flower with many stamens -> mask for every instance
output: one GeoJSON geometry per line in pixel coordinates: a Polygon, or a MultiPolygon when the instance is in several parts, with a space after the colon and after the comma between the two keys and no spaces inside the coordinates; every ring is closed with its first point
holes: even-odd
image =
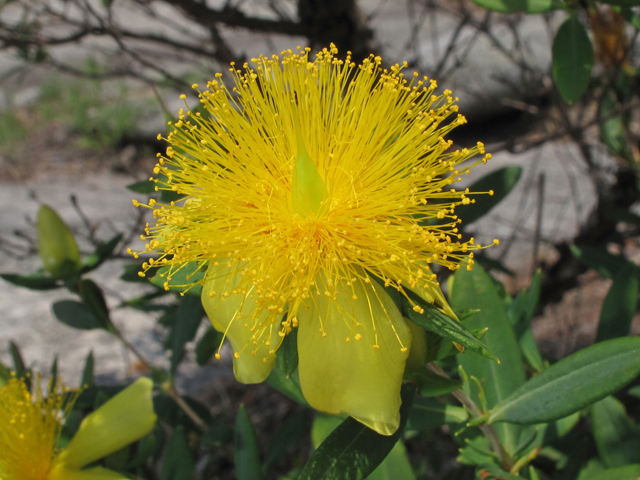
{"type": "Polygon", "coordinates": [[[241,383],[263,382],[274,366],[276,352],[284,336],[297,329],[300,387],[312,407],[333,414],[346,413],[382,434],[391,435],[399,426],[400,385],[412,340],[409,326],[381,284],[405,294],[408,288],[455,318],[440,290],[430,263],[458,269],[462,260],[471,269],[478,243],[461,241],[455,207],[473,202],[469,191],[451,188],[471,166],[491,158],[480,142],[472,148],[452,151],[452,142],[444,139],[445,134],[466,120],[458,112],[450,91],[435,95],[436,82],[414,74],[407,79],[402,71],[407,64],[383,68],[379,57],[370,56],[359,65],[336,57],[337,49],[333,45],[310,59],[308,49],[255,59],[241,69],[230,68],[236,84],[230,92],[219,75],[202,90],[196,85],[203,110],[182,109],[166,140],[170,145],[154,170],[156,187],[186,195],[183,200],[166,204],[149,201],[156,221],[146,229],[146,252],[160,255],[143,265],[143,270],[164,265],[167,289],[178,271],[193,261],[204,271],[202,302],[214,326],[230,340],[234,353],[234,373],[241,383]],[[475,162],[467,162],[478,154],[484,155],[475,162]]]}
{"type": "Polygon", "coordinates": [[[139,379],[85,418],[73,438],[64,449],[58,450],[58,443],[63,421],[71,410],[76,394],[63,387],[59,382],[46,398],[42,393],[38,378],[32,394],[24,379],[13,377],[0,390],[0,480],[126,480],[126,477],[112,470],[96,466],[88,468],[82,468],[118,450],[149,433],[155,423],[151,394],[153,385],[150,379],[139,379]]]}

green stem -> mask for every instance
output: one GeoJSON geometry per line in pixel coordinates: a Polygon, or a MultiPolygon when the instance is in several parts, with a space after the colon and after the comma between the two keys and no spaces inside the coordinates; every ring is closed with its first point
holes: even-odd
{"type": "MultiPolygon", "coordinates": [[[[503,467],[508,471],[512,468],[514,464],[513,460],[503,447],[499,438],[493,426],[484,424],[478,426],[487,439],[492,449],[497,455],[503,467]]],[[[477,406],[471,397],[464,392],[463,389],[459,389],[451,393],[468,411],[473,418],[482,418],[486,416],[477,406]]],[[[439,366],[432,362],[427,365],[428,369],[437,374],[446,378],[450,378],[439,366]]]]}

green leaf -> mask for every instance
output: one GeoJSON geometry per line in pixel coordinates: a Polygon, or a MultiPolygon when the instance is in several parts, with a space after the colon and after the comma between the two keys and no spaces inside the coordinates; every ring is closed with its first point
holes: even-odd
{"type": "Polygon", "coordinates": [[[585,264],[596,271],[605,278],[612,279],[618,271],[625,266],[628,262],[624,257],[618,255],[614,255],[600,248],[572,245],[571,248],[572,253],[585,264]]]}
{"type": "Polygon", "coordinates": [[[485,464],[478,467],[477,473],[482,480],[522,480],[522,477],[514,475],[510,473],[503,470],[497,466],[492,464],[485,464]]]}
{"type": "Polygon", "coordinates": [[[591,409],[591,416],[594,436],[600,457],[607,468],[620,467],[626,465],[640,462],[640,431],[626,413],[624,406],[614,397],[609,396],[595,403],[591,409]]]}
{"type": "Polygon", "coordinates": [[[267,383],[288,397],[299,403],[309,406],[302,393],[299,380],[299,376],[297,370],[288,378],[280,368],[273,368],[270,374],[266,380],[267,383]]]}
{"type": "Polygon", "coordinates": [[[405,375],[404,379],[417,383],[420,393],[424,397],[434,397],[448,394],[462,387],[463,382],[453,379],[444,377],[431,371],[426,368],[422,368],[422,369],[414,371],[405,375]]]}
{"type": "Polygon", "coordinates": [[[285,375],[288,380],[298,366],[298,354],[297,339],[298,329],[294,327],[284,338],[280,346],[277,351],[277,366],[285,375]]]}
{"type": "Polygon", "coordinates": [[[233,439],[234,433],[233,429],[228,427],[224,425],[218,424],[219,425],[214,425],[201,437],[201,441],[204,445],[212,447],[216,447],[229,441],[233,439]]]}
{"type": "Polygon", "coordinates": [[[332,432],[345,420],[345,416],[336,416],[327,414],[320,412],[316,412],[316,414],[312,424],[311,433],[311,438],[313,449],[317,449],[332,432]]]}
{"type": "Polygon", "coordinates": [[[36,223],[38,249],[40,256],[43,261],[45,269],[55,278],[67,278],[72,276],[79,272],[81,267],[81,255],[72,233],[70,229],[58,215],[56,211],[47,205],[42,205],[39,210],[36,223]]]}
{"type": "Polygon", "coordinates": [[[533,333],[530,327],[530,323],[535,313],[539,299],[541,283],[541,273],[539,269],[534,276],[528,289],[523,290],[516,298],[509,307],[508,313],[519,343],[524,358],[531,367],[538,372],[544,371],[545,365],[540,353],[533,333]]]}
{"type": "Polygon", "coordinates": [[[236,476],[238,480],[258,480],[262,478],[262,470],[259,455],[259,447],[254,427],[244,405],[240,405],[240,409],[236,418],[235,433],[235,452],[234,456],[236,472],[236,476]]]}
{"type": "Polygon", "coordinates": [[[93,253],[84,259],[81,273],[85,273],[93,270],[97,268],[112,255],[117,246],[123,238],[123,234],[117,234],[108,241],[99,245],[93,253]]]}
{"type": "Polygon", "coordinates": [[[406,430],[413,430],[426,431],[439,426],[447,424],[460,424],[468,421],[468,413],[464,408],[457,406],[444,404],[432,398],[415,397],[408,420],[406,430]]]}
{"type": "Polygon", "coordinates": [[[50,290],[62,287],[61,286],[56,279],[49,277],[36,274],[28,276],[23,276],[16,274],[10,274],[0,274],[0,278],[4,279],[4,280],[17,286],[28,288],[34,290],[50,290]]]}
{"type": "Polygon", "coordinates": [[[624,266],[618,270],[614,277],[613,282],[603,302],[596,338],[596,342],[628,335],[630,330],[636,308],[639,290],[638,271],[636,266],[630,262],[626,262],[624,266]]]}
{"type": "Polygon", "coordinates": [[[394,446],[382,463],[366,478],[369,480],[415,480],[415,475],[413,472],[403,441],[400,439],[394,446]]]}
{"type": "Polygon", "coordinates": [[[50,377],[49,394],[51,394],[55,392],[58,379],[58,357],[56,354],[52,363],[50,371],[50,377]]]}
{"type": "Polygon", "coordinates": [[[82,376],[81,383],[81,387],[89,387],[94,385],[94,358],[93,353],[94,352],[90,351],[86,358],[85,365],[82,376]]]}
{"type": "Polygon", "coordinates": [[[88,279],[82,279],[79,285],[79,294],[84,304],[98,321],[99,327],[111,332],[115,330],[110,318],[109,308],[108,307],[102,291],[96,283],[88,279]]]}
{"type": "Polygon", "coordinates": [[[640,475],[640,464],[634,464],[605,470],[588,476],[585,480],[637,480],[640,475]]]}
{"type": "Polygon", "coordinates": [[[263,468],[265,473],[286,453],[289,447],[299,442],[306,431],[309,424],[309,409],[304,409],[297,412],[286,420],[278,429],[275,433],[267,451],[263,468]]]}
{"type": "Polygon", "coordinates": [[[430,331],[426,331],[427,347],[427,355],[424,363],[426,364],[435,361],[440,360],[454,353],[454,347],[452,342],[430,331]]]}
{"type": "MultiPolygon", "coordinates": [[[[496,455],[492,452],[486,437],[478,433],[474,438],[464,438],[465,446],[459,450],[457,461],[464,465],[473,466],[481,465],[497,461],[496,455]]],[[[467,432],[462,432],[463,434],[467,432]]]]}
{"type": "Polygon", "coordinates": [[[87,330],[94,329],[102,327],[99,321],[91,311],[83,304],[74,300],[63,300],[54,303],[52,307],[55,317],[64,324],[73,328],[87,330]]]}
{"type": "Polygon", "coordinates": [[[11,377],[11,372],[0,360],[0,388],[1,388],[6,385],[11,377]]]}
{"type": "MultiPolygon", "coordinates": [[[[471,271],[459,269],[452,278],[451,291],[451,304],[454,309],[477,308],[481,311],[466,323],[469,328],[490,328],[483,340],[486,344],[502,362],[501,364],[464,354],[458,354],[457,359],[469,376],[474,376],[482,382],[489,408],[504,400],[525,382],[525,372],[517,340],[508,318],[505,306],[492,279],[477,263],[471,271]]],[[[505,424],[495,426],[497,431],[507,451],[513,453],[519,444],[520,427],[505,424]]],[[[474,395],[478,402],[477,394],[474,395]]]]}
{"type": "Polygon", "coordinates": [[[635,385],[637,386],[632,387],[628,390],[628,394],[637,398],[640,398],[640,385],[635,385]]]}
{"type": "Polygon", "coordinates": [[[207,262],[190,262],[183,265],[177,270],[173,266],[173,272],[170,280],[167,276],[172,266],[167,266],[160,268],[155,276],[151,278],[151,283],[165,289],[165,282],[168,282],[169,291],[176,291],[200,297],[202,290],[202,284],[198,282],[203,282],[206,271],[206,266],[207,262]]]}
{"type": "MultiPolygon", "coordinates": [[[[120,277],[120,279],[126,282],[139,283],[149,283],[150,281],[157,273],[158,268],[151,268],[146,272],[146,277],[142,277],[137,274],[141,271],[141,265],[138,261],[133,263],[128,263],[123,266],[124,270],[123,274],[120,277]]],[[[158,285],[156,286],[162,287],[162,285],[158,285]]]]}
{"type": "Polygon", "coordinates": [[[490,359],[497,360],[496,356],[464,325],[460,322],[446,315],[437,308],[419,297],[412,292],[406,291],[415,303],[424,309],[424,313],[420,313],[413,310],[411,303],[405,297],[404,302],[404,312],[412,322],[442,337],[447,338],[459,344],[472,351],[490,359]]]}
{"type": "Polygon", "coordinates": [[[640,6],[640,0],[599,0],[603,3],[623,7],[627,7],[627,8],[636,6],[640,6]]]}
{"type": "Polygon", "coordinates": [[[494,194],[491,196],[485,194],[479,195],[476,202],[456,209],[456,214],[462,221],[462,225],[466,227],[486,214],[504,199],[508,195],[518,182],[522,172],[522,168],[518,166],[508,166],[492,172],[472,184],[469,188],[470,192],[488,192],[493,189],[494,194]]]}
{"type": "Polygon", "coordinates": [[[473,0],[476,4],[493,11],[504,13],[514,13],[519,11],[531,14],[542,13],[547,12],[562,6],[562,2],[558,0],[473,0]]]}
{"type": "Polygon", "coordinates": [[[415,392],[415,387],[404,384],[401,391],[402,403],[400,410],[401,418],[400,426],[394,434],[389,436],[381,435],[349,417],[340,424],[324,441],[314,453],[299,475],[298,480],[345,480],[364,479],[380,464],[392,449],[402,434],[410,411],[415,392]]]}
{"type": "MultiPolygon", "coordinates": [[[[622,157],[626,159],[630,159],[625,133],[625,123],[622,115],[619,114],[606,120],[600,124],[600,133],[602,141],[613,154],[622,157]]],[[[613,92],[609,92],[602,100],[599,115],[602,118],[608,118],[618,107],[613,92]]]]}
{"type": "Polygon", "coordinates": [[[594,60],[594,54],[592,45],[587,33],[576,15],[571,15],[560,27],[554,39],[552,47],[552,72],[557,88],[565,102],[572,104],[582,96],[588,87],[594,60]]]}
{"type": "MultiPolygon", "coordinates": [[[[620,7],[613,7],[618,11],[636,30],[640,30],[640,18],[630,7],[626,6],[620,7]]],[[[640,1],[636,0],[634,1],[640,1]]]]}
{"type": "Polygon", "coordinates": [[[161,480],[190,480],[195,478],[195,465],[193,457],[188,445],[184,429],[182,426],[178,426],[174,430],[170,440],[164,453],[162,467],[161,480]]]}
{"type": "Polygon", "coordinates": [[[145,465],[154,452],[156,447],[156,437],[153,431],[139,440],[136,445],[136,455],[127,463],[126,469],[138,468],[145,465]]]}
{"type": "Polygon", "coordinates": [[[133,183],[126,186],[127,189],[133,192],[143,194],[150,194],[155,193],[155,182],[148,180],[145,180],[133,183]]]}
{"type": "Polygon", "coordinates": [[[531,424],[549,422],[569,415],[619,390],[633,380],[640,372],[640,337],[626,337],[601,342],[580,351],[558,362],[530,380],[511,395],[495,406],[489,416],[489,422],[510,422],[520,424],[531,424]]]}
{"type": "Polygon", "coordinates": [[[185,296],[180,299],[179,306],[171,332],[171,347],[172,353],[171,357],[170,370],[173,376],[186,351],[185,344],[193,340],[205,314],[200,298],[193,296],[185,296]]]}
{"type": "Polygon", "coordinates": [[[223,334],[212,327],[210,325],[197,343],[195,350],[197,363],[201,366],[205,365],[213,356],[218,349],[223,339],[223,334]]]}

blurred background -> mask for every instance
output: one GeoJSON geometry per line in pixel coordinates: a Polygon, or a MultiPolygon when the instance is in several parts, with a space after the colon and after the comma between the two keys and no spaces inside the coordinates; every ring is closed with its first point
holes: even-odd
{"type": "MultiPolygon", "coordinates": [[[[40,204],[52,205],[74,233],[84,257],[108,245],[109,251],[87,277],[100,285],[114,324],[130,346],[101,328],[73,328],[52,305],[73,296],[63,289],[27,289],[5,281],[0,290],[0,360],[7,365],[15,358],[17,345],[26,364],[45,373],[57,357],[59,372],[73,384],[78,383],[90,352],[99,384],[123,382],[149,370],[145,360],[175,373],[178,389],[216,405],[213,411],[222,412],[240,398],[247,404],[260,401],[256,388],[235,384],[227,351],[222,363],[211,364],[199,341],[210,333],[204,320],[176,340],[177,306],[145,280],[136,277],[137,265],[126,252],[127,247],[139,248],[147,211],[133,208],[131,199],[146,200],[156,153],[166,148],[156,137],[184,104],[178,97],[183,92],[194,106],[191,83],[204,84],[219,71],[227,77],[229,62],[240,65],[261,54],[269,55],[301,45],[315,51],[335,42],[343,56],[349,50],[356,62],[374,52],[387,66],[407,60],[410,68],[437,80],[441,90],[452,89],[469,123],[456,129],[451,137],[459,147],[482,141],[494,159],[474,169],[469,179],[497,192],[484,210],[465,216],[464,230],[484,245],[499,237],[501,246],[488,249],[481,263],[496,274],[512,294],[528,285],[537,268],[542,272],[541,297],[532,328],[543,356],[559,359],[593,342],[603,300],[610,288],[612,273],[597,266],[622,258],[638,260],[640,131],[638,13],[629,7],[633,2],[447,0],[0,0],[0,272],[27,275],[43,267],[37,253],[35,220],[40,204]],[[577,72],[561,68],[585,57],[577,72]]],[[[268,411],[276,417],[256,419],[258,430],[290,411],[275,401],[268,411]]],[[[631,332],[640,332],[637,320],[631,332]]]]}

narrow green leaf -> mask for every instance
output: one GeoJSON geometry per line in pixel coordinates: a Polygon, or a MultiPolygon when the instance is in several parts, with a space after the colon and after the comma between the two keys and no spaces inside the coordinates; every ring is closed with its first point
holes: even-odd
{"type": "MultiPolygon", "coordinates": [[[[124,270],[123,274],[120,277],[120,279],[126,282],[139,283],[143,283],[148,284],[150,281],[157,273],[158,268],[152,268],[147,271],[146,277],[142,277],[137,274],[141,271],[141,265],[138,261],[133,263],[128,263],[123,266],[124,270]]],[[[158,285],[154,284],[154,285],[158,286],[162,288],[162,285],[158,285]]]]}
{"type": "Polygon", "coordinates": [[[634,464],[608,469],[588,476],[585,480],[637,480],[640,476],[640,464],[634,464]]]}
{"type": "Polygon", "coordinates": [[[123,234],[117,234],[105,243],[100,244],[92,254],[85,258],[83,264],[81,272],[84,273],[91,271],[97,268],[106,260],[111,256],[123,237],[123,234]]]}
{"type": "Polygon", "coordinates": [[[619,390],[640,374],[640,337],[626,337],[601,342],[580,351],[558,362],[531,379],[511,395],[495,406],[489,417],[489,422],[508,422],[520,424],[531,424],[549,422],[569,415],[619,390]]]}
{"type": "Polygon", "coordinates": [[[622,7],[626,7],[630,8],[631,7],[640,6],[640,0],[599,0],[603,3],[622,7]]]}
{"type": "Polygon", "coordinates": [[[74,300],[63,300],[54,303],[52,307],[55,317],[60,321],[70,327],[80,329],[87,330],[101,328],[101,325],[99,321],[91,311],[83,304],[74,300]]]}
{"type": "Polygon", "coordinates": [[[161,480],[190,480],[195,478],[195,465],[193,455],[189,449],[184,429],[182,426],[178,426],[174,430],[170,440],[164,453],[161,474],[161,480]]]}
{"type": "Polygon", "coordinates": [[[574,255],[588,266],[596,271],[605,278],[612,279],[618,271],[629,262],[624,257],[611,254],[604,250],[599,248],[572,245],[571,250],[574,255]]]}
{"type": "Polygon", "coordinates": [[[440,360],[452,354],[456,351],[452,342],[430,331],[426,331],[427,349],[427,355],[424,363],[426,364],[435,361],[440,360]]]}
{"type": "Polygon", "coordinates": [[[165,288],[165,282],[168,282],[169,291],[176,291],[191,295],[200,297],[202,290],[202,284],[198,283],[203,281],[207,269],[206,262],[190,262],[185,264],[177,270],[174,266],[172,277],[169,279],[167,275],[171,269],[170,265],[160,268],[155,276],[151,278],[151,283],[161,288],[165,288]]]}
{"type": "Polygon", "coordinates": [[[10,274],[0,274],[0,278],[4,279],[4,280],[17,286],[28,288],[34,290],[50,290],[62,287],[61,286],[56,279],[36,274],[28,276],[23,276],[16,274],[10,274]]]}
{"type": "Polygon", "coordinates": [[[309,415],[310,413],[308,409],[304,409],[297,412],[286,420],[278,429],[275,433],[267,451],[263,468],[265,473],[285,454],[290,446],[299,443],[309,424],[309,415]]]}
{"type": "Polygon", "coordinates": [[[43,261],[45,269],[55,278],[67,278],[76,274],[81,269],[81,255],[73,235],[71,231],[64,221],[60,218],[56,211],[47,205],[42,205],[39,210],[36,223],[38,249],[40,256],[43,261]]]}
{"type": "Polygon", "coordinates": [[[81,387],[89,387],[94,385],[94,358],[93,353],[94,352],[90,351],[86,358],[81,381],[81,387]]]}
{"type": "MultiPolygon", "coordinates": [[[[640,30],[640,17],[628,6],[623,6],[621,7],[615,7],[619,13],[621,13],[623,16],[636,30],[640,30]]],[[[638,1],[640,0],[633,0],[638,1]]]]}
{"type": "Polygon", "coordinates": [[[50,376],[51,376],[50,380],[49,391],[50,395],[56,391],[56,387],[58,380],[58,358],[56,354],[52,363],[50,371],[50,376]]]}
{"type": "Polygon", "coordinates": [[[416,480],[402,438],[394,446],[382,463],[366,478],[369,480],[416,480]]]}
{"type": "Polygon", "coordinates": [[[447,338],[459,344],[472,351],[492,360],[498,360],[494,354],[464,325],[460,322],[448,316],[432,305],[411,292],[406,291],[415,303],[424,309],[424,313],[414,311],[409,301],[405,298],[405,313],[412,322],[442,337],[447,338]]]}
{"type": "MultiPolygon", "coordinates": [[[[475,438],[467,438],[464,440],[465,446],[460,449],[457,461],[464,465],[471,466],[478,466],[497,461],[497,457],[492,451],[486,438],[481,434],[476,434],[475,438]]],[[[466,432],[462,432],[463,436],[466,432]]]]}
{"type": "Polygon", "coordinates": [[[346,416],[336,416],[327,414],[320,412],[316,412],[316,414],[312,424],[311,433],[311,438],[313,449],[317,449],[332,432],[345,420],[346,416]]]}
{"type": "Polygon", "coordinates": [[[299,376],[297,370],[288,378],[280,368],[273,368],[266,382],[274,388],[295,401],[304,405],[309,406],[302,393],[300,385],[299,376]]]}
{"type": "Polygon", "coordinates": [[[212,426],[201,438],[202,443],[207,446],[216,447],[221,445],[233,439],[234,435],[234,430],[231,428],[221,424],[217,424],[212,426]]]}
{"type": "Polygon", "coordinates": [[[9,345],[9,352],[12,358],[15,373],[18,378],[24,378],[29,390],[30,390],[31,384],[28,374],[29,372],[23,359],[20,349],[17,344],[10,340],[9,345]]]}
{"type": "Polygon", "coordinates": [[[259,448],[254,426],[243,404],[241,405],[236,419],[235,432],[235,453],[234,458],[235,462],[236,476],[238,480],[258,480],[262,478],[262,470],[260,460],[259,448]]]}
{"type": "Polygon", "coordinates": [[[411,430],[427,431],[439,426],[447,424],[462,424],[468,420],[468,413],[464,408],[453,405],[444,404],[432,398],[425,398],[417,396],[414,400],[409,416],[406,429],[411,430]]]}
{"type": "Polygon", "coordinates": [[[609,116],[618,109],[614,93],[610,91],[602,100],[599,114],[601,118],[608,118],[600,124],[600,133],[602,141],[613,154],[626,159],[631,159],[627,145],[625,130],[625,123],[622,114],[611,117],[609,116]]]}
{"type": "Polygon", "coordinates": [[[404,380],[412,381],[417,384],[421,395],[424,397],[434,397],[448,394],[462,387],[462,383],[461,381],[441,376],[425,368],[405,374],[404,380]]]}
{"type": "Polygon", "coordinates": [[[186,296],[181,297],[179,306],[171,333],[171,347],[172,353],[171,357],[170,370],[173,375],[184,356],[186,351],[185,347],[187,343],[193,340],[205,314],[200,297],[186,296]]]}
{"type": "Polygon", "coordinates": [[[533,466],[529,466],[529,473],[531,480],[541,480],[536,470],[533,466]]]}
{"type": "Polygon", "coordinates": [[[637,386],[632,387],[628,390],[628,394],[637,398],[640,398],[640,385],[635,385],[637,386]]]}
{"type": "Polygon", "coordinates": [[[314,453],[299,475],[298,480],[345,480],[364,479],[384,460],[402,434],[410,411],[416,388],[406,384],[401,388],[402,404],[400,409],[401,419],[400,427],[392,436],[381,435],[349,417],[340,424],[326,439],[314,453]]]}
{"type": "Polygon", "coordinates": [[[126,469],[139,468],[146,464],[156,449],[156,436],[153,431],[152,431],[137,442],[136,447],[136,455],[130,460],[126,466],[126,469]]]}
{"type": "MultiPolygon", "coordinates": [[[[494,281],[477,263],[471,272],[461,268],[454,274],[450,288],[451,304],[454,309],[477,308],[481,311],[466,323],[468,328],[490,328],[483,339],[487,346],[501,360],[501,364],[466,354],[457,354],[458,363],[462,366],[469,376],[474,376],[480,380],[484,389],[489,409],[504,400],[525,382],[525,372],[517,340],[508,318],[505,305],[499,295],[494,281]]],[[[520,427],[514,425],[502,424],[495,427],[507,451],[513,454],[519,443],[520,427]]],[[[477,393],[473,395],[478,402],[477,393]]]]}
{"type": "Polygon", "coordinates": [[[487,9],[502,13],[509,13],[522,12],[532,14],[542,13],[550,11],[556,8],[560,8],[563,4],[558,0],[472,0],[477,4],[487,9]]]}
{"type": "Polygon", "coordinates": [[[220,346],[224,335],[213,328],[210,325],[197,343],[195,350],[197,363],[201,366],[205,365],[213,356],[220,346]]]}
{"type": "Polygon", "coordinates": [[[597,332],[596,341],[597,342],[628,335],[630,330],[637,304],[639,289],[638,271],[634,264],[630,262],[626,262],[624,266],[616,272],[611,286],[603,303],[597,332]]]}
{"type": "Polygon", "coordinates": [[[542,372],[545,368],[545,364],[537,345],[536,340],[531,329],[532,328],[527,328],[523,334],[519,337],[519,345],[523,356],[527,363],[538,373],[542,372]]]}
{"type": "Polygon", "coordinates": [[[522,172],[522,168],[518,166],[508,166],[492,172],[472,184],[469,188],[471,192],[488,192],[492,190],[495,193],[491,196],[485,194],[479,195],[476,202],[456,209],[456,214],[465,227],[479,219],[485,215],[504,199],[508,195],[518,182],[522,172]]]}
{"type": "Polygon", "coordinates": [[[89,310],[97,320],[100,327],[110,332],[114,331],[114,327],[111,321],[108,307],[101,288],[94,282],[88,279],[82,279],[79,285],[79,293],[83,303],[89,310]]]}
{"type": "Polygon", "coordinates": [[[277,366],[285,375],[288,380],[298,366],[298,354],[297,339],[298,329],[293,327],[292,331],[285,336],[277,352],[277,366]]]}
{"type": "Polygon", "coordinates": [[[133,192],[143,194],[150,194],[155,193],[155,182],[148,180],[144,180],[135,182],[126,186],[127,189],[133,192]]]}
{"type": "Polygon", "coordinates": [[[562,97],[567,103],[572,104],[582,96],[588,87],[594,60],[594,54],[591,42],[577,15],[572,15],[562,24],[555,36],[552,47],[552,72],[555,83],[562,97]]]}
{"type": "Polygon", "coordinates": [[[640,462],[640,431],[627,415],[623,404],[613,397],[609,396],[595,403],[591,409],[591,416],[594,436],[600,457],[607,468],[620,467],[626,465],[640,462]]]}
{"type": "Polygon", "coordinates": [[[501,468],[495,465],[491,464],[485,464],[478,467],[477,473],[481,479],[486,480],[522,480],[522,477],[514,475],[501,469],[501,468]]]}

